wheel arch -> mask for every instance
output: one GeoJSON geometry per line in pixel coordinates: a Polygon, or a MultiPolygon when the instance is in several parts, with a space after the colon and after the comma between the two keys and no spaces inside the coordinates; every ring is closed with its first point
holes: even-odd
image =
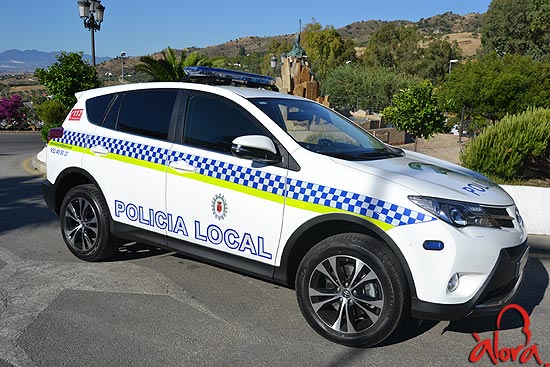
{"type": "Polygon", "coordinates": [[[58,176],[55,183],[55,206],[54,211],[59,215],[63,199],[69,190],[74,187],[79,185],[88,184],[94,184],[101,193],[103,195],[102,191],[96,180],[86,171],[80,168],[75,167],[71,167],[62,171],[58,176]]]}
{"type": "Polygon", "coordinates": [[[366,220],[356,216],[344,214],[333,213],[324,215],[314,218],[303,224],[294,232],[287,242],[282,254],[280,266],[275,269],[274,276],[275,281],[286,285],[292,288],[295,288],[295,279],[298,267],[305,254],[316,244],[324,239],[337,234],[346,233],[360,233],[369,235],[379,240],[388,245],[399,261],[405,274],[409,288],[412,297],[416,296],[416,291],[411,271],[405,258],[398,246],[385,232],[374,224],[366,220]]]}

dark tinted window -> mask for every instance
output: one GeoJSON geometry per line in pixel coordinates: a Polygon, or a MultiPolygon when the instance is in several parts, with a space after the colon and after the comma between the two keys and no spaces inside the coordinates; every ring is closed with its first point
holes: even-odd
{"type": "Polygon", "coordinates": [[[249,114],[232,102],[219,97],[199,93],[191,95],[189,100],[185,122],[184,141],[185,144],[223,153],[230,153],[233,140],[237,137],[245,135],[262,135],[269,136],[268,132],[249,114]]]}
{"type": "Polygon", "coordinates": [[[118,116],[120,109],[121,103],[123,99],[123,95],[117,95],[111,105],[111,106],[104,119],[103,126],[103,127],[111,129],[115,129],[118,116]]]}
{"type": "Polygon", "coordinates": [[[145,90],[125,93],[118,117],[116,129],[122,131],[153,138],[166,140],[168,135],[169,127],[173,110],[174,104],[178,91],[174,89],[172,90],[145,90]]]}
{"type": "Polygon", "coordinates": [[[97,125],[101,125],[106,111],[114,95],[115,94],[110,94],[101,96],[91,98],[86,101],[86,110],[88,121],[93,124],[97,125]]]}

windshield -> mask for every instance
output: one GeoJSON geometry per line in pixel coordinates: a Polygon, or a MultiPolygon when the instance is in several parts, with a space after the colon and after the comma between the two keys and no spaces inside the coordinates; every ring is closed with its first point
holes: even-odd
{"type": "Polygon", "coordinates": [[[331,110],[319,104],[306,100],[271,98],[254,98],[249,100],[258,107],[290,135],[296,141],[304,148],[320,154],[348,160],[368,160],[399,156],[403,155],[402,150],[387,146],[350,121],[331,110]]]}

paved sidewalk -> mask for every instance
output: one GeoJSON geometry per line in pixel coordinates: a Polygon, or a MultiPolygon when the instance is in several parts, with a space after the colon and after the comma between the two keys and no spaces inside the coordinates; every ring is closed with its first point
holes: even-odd
{"type": "MultiPolygon", "coordinates": [[[[466,137],[462,137],[462,143],[458,143],[458,136],[447,134],[437,134],[429,140],[419,139],[418,144],[418,152],[448,161],[456,164],[460,164],[459,155],[461,150],[470,139],[466,137]]],[[[414,143],[411,143],[398,146],[401,148],[414,151],[414,143]]]]}

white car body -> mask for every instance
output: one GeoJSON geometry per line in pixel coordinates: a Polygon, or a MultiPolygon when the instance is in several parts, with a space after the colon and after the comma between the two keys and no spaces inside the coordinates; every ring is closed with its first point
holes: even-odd
{"type": "Polygon", "coordinates": [[[49,141],[47,159],[46,202],[59,214],[60,183],[68,172],[79,172],[92,179],[106,199],[116,236],[140,240],[185,252],[280,283],[293,285],[298,260],[291,247],[300,245],[300,235],[310,227],[348,223],[384,241],[395,253],[407,275],[413,317],[447,319],[461,318],[478,309],[501,307],[517,291],[527,256],[527,233],[512,199],[504,190],[481,175],[454,164],[409,151],[398,157],[362,161],[341,159],[310,151],[301,145],[248,99],[255,98],[299,98],[255,89],[222,87],[183,83],[146,83],[105,88],[79,93],[77,103],[63,124],[63,136],[49,141]],[[239,105],[267,129],[298,165],[299,169],[279,167],[170,141],[164,141],[109,129],[88,122],[86,101],[97,96],[154,88],[200,91],[218,96],[239,105]],[[408,199],[418,196],[478,204],[505,210],[510,218],[511,228],[491,228],[476,226],[453,226],[408,199]],[[509,289],[488,298],[486,288],[494,275],[506,249],[515,249],[513,260],[508,259],[515,273],[506,285],[509,289]],[[442,249],[426,249],[426,241],[441,241],[442,249]],[[450,292],[448,283],[455,273],[459,279],[458,287],[450,292]]]}

